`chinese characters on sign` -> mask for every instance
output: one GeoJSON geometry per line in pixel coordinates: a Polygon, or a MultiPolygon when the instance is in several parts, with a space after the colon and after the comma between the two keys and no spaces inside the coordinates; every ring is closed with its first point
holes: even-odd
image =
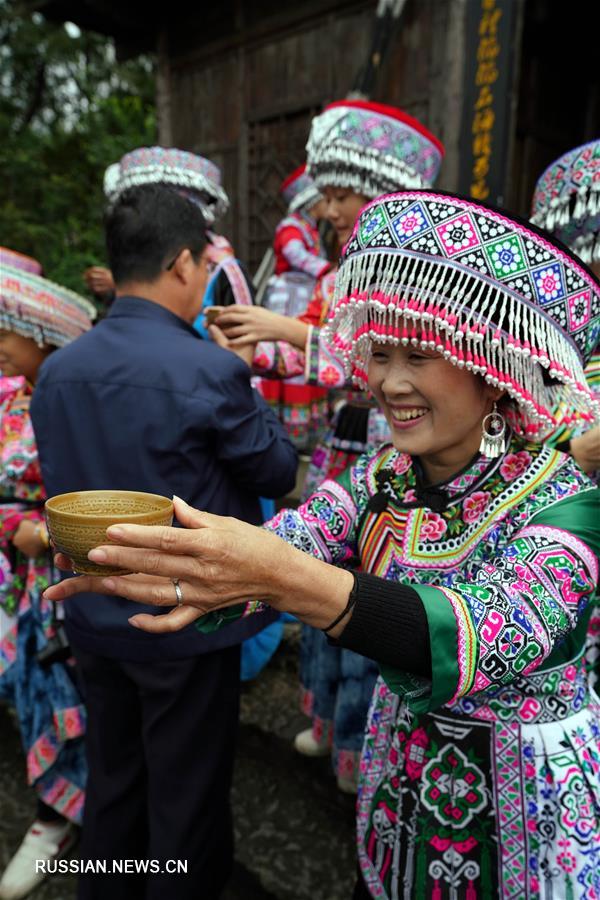
{"type": "Polygon", "coordinates": [[[473,177],[470,192],[471,196],[476,199],[486,199],[489,195],[488,177],[492,150],[492,135],[495,116],[494,109],[494,86],[498,79],[497,59],[500,52],[498,40],[498,23],[503,11],[496,5],[496,0],[482,0],[482,14],[479,26],[479,41],[476,58],[478,63],[475,81],[478,90],[472,126],[473,177]]]}
{"type": "Polygon", "coordinates": [[[509,136],[514,28],[514,0],[469,0],[467,7],[466,36],[466,57],[464,91],[464,106],[461,147],[465,149],[461,164],[460,191],[474,198],[501,204],[506,174],[509,136]]]}

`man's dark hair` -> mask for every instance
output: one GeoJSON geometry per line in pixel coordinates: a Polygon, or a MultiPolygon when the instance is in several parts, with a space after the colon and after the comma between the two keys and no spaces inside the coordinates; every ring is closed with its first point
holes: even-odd
{"type": "Polygon", "coordinates": [[[188,248],[197,262],[207,242],[205,221],[200,208],[170,187],[152,184],[129,189],[107,210],[105,217],[105,233],[108,259],[115,283],[119,285],[130,281],[153,282],[184,248],[188,248]]]}

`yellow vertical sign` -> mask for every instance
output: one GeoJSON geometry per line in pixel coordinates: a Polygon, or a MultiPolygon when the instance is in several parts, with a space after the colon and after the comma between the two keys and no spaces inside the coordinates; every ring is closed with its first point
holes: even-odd
{"type": "Polygon", "coordinates": [[[494,103],[495,89],[499,74],[497,63],[500,52],[500,44],[498,36],[499,25],[503,12],[496,0],[481,0],[481,14],[478,30],[478,40],[476,56],[477,66],[475,77],[476,96],[472,113],[472,164],[470,193],[473,198],[484,200],[489,197],[490,189],[488,179],[492,154],[493,133],[495,118],[494,103]]]}

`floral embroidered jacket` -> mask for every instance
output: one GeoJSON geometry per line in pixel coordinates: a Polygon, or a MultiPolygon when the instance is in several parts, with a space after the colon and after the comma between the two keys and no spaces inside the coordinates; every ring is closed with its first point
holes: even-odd
{"type": "MultiPolygon", "coordinates": [[[[363,747],[357,816],[359,854],[362,876],[373,898],[522,898],[595,897],[600,890],[600,705],[590,686],[583,650],[597,585],[600,544],[597,488],[567,456],[548,447],[513,439],[504,455],[495,461],[479,457],[446,484],[423,488],[415,461],[387,445],[359,460],[336,479],[324,483],[298,510],[283,510],[266,526],[295,547],[341,567],[357,556],[364,571],[413,586],[426,610],[432,656],[431,680],[420,679],[398,668],[383,667],[372,700],[363,747]],[[370,510],[369,499],[383,490],[389,497],[384,511],[370,510]]],[[[207,617],[201,627],[211,629],[262,606],[257,601],[207,617]]]]}
{"type": "Polygon", "coordinates": [[[417,475],[409,457],[387,446],[371,457],[363,457],[334,482],[327,482],[297,511],[284,510],[269,523],[269,528],[295,546],[330,563],[343,565],[357,555],[365,571],[411,584],[418,591],[428,616],[434,659],[433,681],[423,685],[401,672],[385,671],[386,679],[394,691],[403,695],[414,712],[424,711],[510,681],[539,667],[577,624],[595,590],[600,536],[595,516],[599,492],[566,456],[539,445],[524,446],[515,440],[506,455],[496,462],[481,458],[442,489],[451,500],[443,513],[427,509],[416,497],[417,475]],[[373,513],[366,508],[370,498],[382,489],[391,496],[385,513],[373,513]],[[547,548],[560,555],[554,560],[547,548]]]}
{"type": "Polygon", "coordinates": [[[280,221],[276,228],[273,248],[275,256],[275,276],[287,272],[296,271],[305,273],[316,279],[320,277],[330,268],[330,264],[323,256],[319,232],[315,222],[309,217],[296,212],[290,214],[280,221]]]}
{"type": "MultiPolygon", "coordinates": [[[[12,548],[12,539],[21,521],[28,519],[38,522],[43,518],[42,510],[45,497],[38,460],[34,434],[28,410],[32,393],[22,377],[0,377],[0,604],[9,616],[15,613],[28,576],[28,560],[12,548]]],[[[38,568],[37,577],[43,580],[46,574],[45,560],[38,568]]]]}
{"type": "MultiPolygon", "coordinates": [[[[364,456],[334,480],[325,482],[298,510],[283,509],[265,526],[294,546],[329,563],[344,566],[358,556],[364,571],[409,584],[417,590],[427,613],[434,658],[433,680],[424,684],[401,671],[387,670],[383,673],[391,689],[404,697],[412,712],[421,712],[509,682],[573,651],[573,640],[564,641],[575,630],[582,640],[597,583],[600,528],[597,513],[600,492],[569,457],[540,444],[525,444],[515,437],[505,454],[495,461],[481,457],[448,483],[432,490],[447,499],[446,509],[436,513],[417,498],[418,475],[410,457],[385,444],[374,454],[364,456]],[[382,490],[390,496],[384,513],[369,511],[369,499],[382,490]]],[[[256,611],[261,602],[252,600],[242,609],[237,607],[214,614],[219,622],[256,611]]],[[[207,628],[218,624],[209,617],[202,621],[207,628]]]]}
{"type": "Polygon", "coordinates": [[[31,390],[23,378],[0,377],[0,699],[15,708],[26,756],[27,779],[45,803],[74,822],[81,823],[87,772],[83,743],[85,724],[85,710],[73,678],[70,665],[58,662],[45,668],[37,662],[37,654],[55,634],[56,624],[51,603],[42,599],[42,591],[56,579],[49,551],[36,559],[28,559],[16,549],[12,541],[19,524],[25,519],[42,521],[45,496],[29,409],[31,390]]]}

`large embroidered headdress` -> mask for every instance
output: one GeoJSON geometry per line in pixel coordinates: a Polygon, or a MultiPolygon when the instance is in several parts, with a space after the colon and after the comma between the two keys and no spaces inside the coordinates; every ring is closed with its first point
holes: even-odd
{"type": "Polygon", "coordinates": [[[90,329],[97,314],[93,304],[71,291],[41,276],[42,267],[35,259],[5,248],[0,248],[0,329],[11,331],[36,341],[40,346],[47,345],[61,347],[90,329]]]}
{"type": "Polygon", "coordinates": [[[319,188],[330,186],[351,189],[370,198],[404,187],[411,188],[431,187],[437,177],[444,152],[442,143],[415,119],[395,107],[358,100],[345,100],[329,104],[322,113],[313,119],[307,146],[307,170],[319,188]]]}
{"type": "Polygon", "coordinates": [[[306,164],[303,164],[288,176],[281,185],[280,192],[284,200],[288,206],[288,213],[299,211],[308,210],[322,199],[322,195],[316,185],[314,181],[306,172],[306,164]]]}
{"type": "Polygon", "coordinates": [[[129,188],[151,183],[170,185],[184,193],[201,205],[207,224],[211,225],[226,212],[229,206],[229,200],[221,184],[221,173],[219,167],[209,160],[196,154],[174,148],[152,147],[144,147],[128,152],[119,162],[108,167],[104,177],[104,192],[110,202],[113,202],[129,188]]]}
{"type": "Polygon", "coordinates": [[[505,390],[513,400],[513,425],[519,433],[538,438],[555,425],[554,411],[560,399],[566,401],[571,421],[600,418],[600,410],[585,381],[583,367],[597,343],[600,330],[600,285],[585,266],[545,234],[489,207],[451,195],[420,191],[407,191],[378,198],[363,209],[343,254],[327,336],[344,358],[348,373],[365,388],[372,340],[419,345],[440,351],[452,364],[466,368],[505,390]]]}
{"type": "Polygon", "coordinates": [[[600,261],[600,138],[567,152],[548,167],[537,182],[532,203],[532,221],[555,234],[587,263],[600,261]]]}

